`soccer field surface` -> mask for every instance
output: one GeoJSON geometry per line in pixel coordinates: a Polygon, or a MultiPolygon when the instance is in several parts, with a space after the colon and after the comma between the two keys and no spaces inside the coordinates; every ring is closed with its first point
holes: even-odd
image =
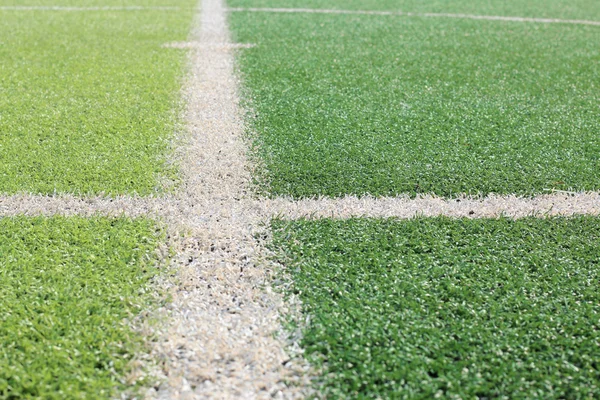
{"type": "MultiPolygon", "coordinates": [[[[164,10],[151,9],[164,3],[145,1],[146,10],[101,10],[88,7],[109,6],[109,2],[2,2],[0,8],[0,194],[86,195],[151,194],[168,192],[179,178],[177,169],[168,162],[181,107],[179,98],[185,55],[179,50],[161,47],[165,42],[187,39],[195,2],[176,1],[180,9],[164,10]]],[[[164,260],[158,258],[156,248],[164,246],[165,236],[158,227],[165,225],[145,218],[30,216],[21,215],[0,217],[0,398],[73,398],[116,398],[125,392],[134,395],[142,383],[139,358],[148,353],[148,339],[134,331],[140,313],[153,309],[161,295],[152,284],[164,260]]],[[[45,214],[65,213],[67,206],[45,214]]],[[[1,198],[0,212],[6,210],[1,198]]],[[[123,1],[112,4],[123,8],[123,1]]]]}
{"type": "Polygon", "coordinates": [[[252,12],[239,11],[230,16],[237,41],[257,45],[241,55],[239,65],[248,90],[246,99],[252,110],[251,129],[257,133],[257,152],[264,165],[261,177],[266,192],[298,198],[318,196],[365,195],[380,196],[427,193],[452,197],[462,193],[486,195],[490,193],[531,195],[554,190],[594,190],[599,187],[600,145],[597,134],[600,124],[597,114],[600,29],[594,26],[565,25],[396,16],[252,12]]]}
{"type": "Polygon", "coordinates": [[[151,221],[101,218],[86,219],[77,217],[66,218],[16,217],[0,219],[0,352],[0,398],[36,398],[55,399],[112,398],[128,387],[123,377],[132,370],[132,363],[144,346],[144,340],[132,330],[132,323],[141,308],[147,308],[155,299],[148,289],[149,280],[157,273],[154,249],[164,239],[151,221]]]}
{"type": "Polygon", "coordinates": [[[595,0],[576,0],[572,1],[558,0],[531,0],[527,1],[513,0],[494,0],[490,1],[468,0],[449,1],[441,0],[430,0],[426,1],[418,0],[229,0],[229,7],[287,8],[358,10],[401,11],[419,13],[461,13],[479,15],[490,15],[544,18],[579,19],[600,19],[600,10],[595,0]]]}
{"type": "Polygon", "coordinates": [[[294,284],[290,291],[297,294],[310,321],[304,328],[302,343],[308,357],[321,371],[320,390],[330,398],[522,398],[594,398],[600,395],[599,342],[600,293],[596,284],[599,277],[600,222],[597,218],[497,220],[454,220],[442,218],[404,221],[357,219],[342,221],[274,221],[274,248],[294,284]]]}
{"type": "MultiPolygon", "coordinates": [[[[146,10],[134,12],[121,11],[67,12],[40,10],[4,10],[0,9],[0,34],[2,41],[0,48],[0,114],[0,134],[2,138],[0,157],[0,192],[9,193],[30,192],[48,194],[63,192],[82,194],[150,194],[167,190],[169,181],[176,179],[176,171],[167,161],[178,113],[178,92],[181,85],[184,55],[181,51],[161,47],[164,43],[186,39],[192,14],[191,10],[174,11],[146,10]]],[[[187,1],[187,6],[192,7],[196,3],[187,1]]],[[[79,4],[71,1],[64,6],[79,4]]]]}
{"type": "Polygon", "coordinates": [[[179,398],[341,398],[593,398],[600,397],[598,277],[600,254],[600,117],[600,7],[592,0],[475,1],[357,0],[108,0],[0,0],[0,310],[0,398],[179,398]]]}
{"type": "MultiPolygon", "coordinates": [[[[600,9],[595,3],[537,2],[426,2],[392,1],[371,2],[232,0],[230,19],[236,41],[256,45],[238,56],[250,134],[254,139],[254,154],[259,164],[257,182],[265,195],[304,198],[356,196],[433,195],[452,198],[463,195],[515,194],[529,196],[556,191],[597,190],[599,185],[598,92],[600,30],[593,21],[600,9]],[[587,26],[576,21],[539,21],[544,18],[592,20],[587,26]],[[373,13],[369,10],[396,11],[400,13],[373,13]]],[[[597,218],[461,219],[390,219],[310,220],[274,220],[272,249],[282,267],[287,299],[302,303],[302,313],[289,318],[290,330],[302,330],[301,347],[317,372],[315,388],[325,398],[592,398],[598,396],[600,372],[590,351],[598,345],[596,296],[600,293],[593,284],[600,255],[597,218]]]]}

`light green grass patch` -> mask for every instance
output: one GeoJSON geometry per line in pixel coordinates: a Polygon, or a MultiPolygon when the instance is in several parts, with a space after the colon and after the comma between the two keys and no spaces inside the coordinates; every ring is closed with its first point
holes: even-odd
{"type": "MultiPolygon", "coordinates": [[[[193,12],[191,8],[178,11],[99,11],[77,12],[23,11],[0,11],[0,193],[34,192],[39,193],[67,192],[79,194],[149,194],[168,190],[176,178],[176,169],[168,158],[179,110],[179,91],[183,74],[184,51],[160,47],[166,42],[186,39],[193,12]]],[[[186,0],[179,4],[191,7],[196,2],[186,0]]],[[[78,5],[73,2],[64,5],[78,5]]]]}
{"type": "Polygon", "coordinates": [[[154,297],[148,292],[150,279],[156,274],[157,260],[153,253],[162,234],[152,221],[97,218],[17,218],[0,218],[0,399],[34,398],[55,399],[113,398],[126,387],[124,380],[129,368],[128,364],[143,345],[143,338],[129,327],[127,321],[152,304],[154,297]]]}
{"type": "Polygon", "coordinates": [[[600,397],[600,222],[599,218],[579,217],[570,219],[475,220],[461,219],[370,220],[366,219],[274,222],[274,247],[291,280],[291,290],[299,297],[308,325],[303,328],[302,344],[306,357],[323,372],[318,381],[321,394],[329,398],[378,398],[429,399],[438,396],[451,399],[494,398],[586,399],[600,397]]]}
{"type": "Polygon", "coordinates": [[[428,193],[449,197],[460,193],[485,194],[492,193],[530,195],[553,189],[592,190],[600,188],[600,147],[598,114],[600,71],[600,27],[384,16],[246,13],[236,11],[229,16],[237,42],[256,43],[257,47],[242,52],[238,61],[246,89],[245,97],[248,107],[256,112],[249,124],[256,137],[257,152],[264,164],[262,183],[271,194],[301,197],[371,194],[377,196],[428,193]]]}
{"type": "Polygon", "coordinates": [[[45,7],[126,7],[134,6],[139,7],[175,7],[183,9],[197,8],[198,1],[178,0],[0,0],[0,7],[5,6],[22,6],[45,7]]]}
{"type": "Polygon", "coordinates": [[[540,18],[583,19],[600,20],[600,6],[596,0],[490,0],[485,1],[477,0],[430,0],[426,1],[420,0],[228,0],[229,5],[233,7],[271,7],[294,8],[307,8],[357,10],[379,10],[413,12],[430,13],[465,13],[479,15],[493,15],[540,18]]]}

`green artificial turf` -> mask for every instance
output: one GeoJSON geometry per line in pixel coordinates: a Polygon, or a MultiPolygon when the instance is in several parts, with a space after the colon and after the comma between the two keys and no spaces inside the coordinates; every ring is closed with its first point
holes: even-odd
{"type": "Polygon", "coordinates": [[[198,1],[178,0],[0,0],[0,6],[10,7],[14,6],[57,7],[110,7],[114,6],[121,7],[127,7],[131,6],[140,7],[176,7],[180,9],[192,9],[197,7],[198,1]]]}
{"type": "MultiPolygon", "coordinates": [[[[32,192],[37,193],[69,192],[79,194],[148,194],[169,190],[176,178],[176,167],[167,161],[179,110],[178,99],[185,56],[184,51],[160,47],[163,43],[187,39],[195,0],[178,1],[186,9],[178,10],[100,11],[0,11],[0,193],[32,192]]],[[[56,5],[99,5],[91,2],[80,3],[65,1],[56,5]]],[[[159,5],[159,1],[147,1],[137,5],[159,5]]]]}
{"type": "Polygon", "coordinates": [[[434,13],[465,13],[479,15],[517,16],[524,17],[600,20],[600,4],[595,0],[489,0],[485,1],[477,0],[430,0],[426,1],[420,0],[228,0],[228,4],[232,7],[267,7],[300,8],[338,9],[351,10],[377,10],[434,13]]]}
{"type": "Polygon", "coordinates": [[[229,14],[236,41],[258,45],[240,54],[238,61],[244,83],[246,106],[253,111],[249,118],[262,168],[260,182],[272,194],[299,197],[353,195],[384,195],[428,193],[451,197],[459,193],[483,194],[494,193],[529,195],[552,190],[594,190],[600,188],[600,149],[598,107],[600,100],[600,27],[394,16],[289,14],[237,12],[229,14]]]}
{"type": "Polygon", "coordinates": [[[153,252],[161,235],[152,221],[96,218],[18,218],[0,218],[0,399],[42,398],[47,399],[75,399],[116,398],[116,391],[124,389],[125,374],[129,369],[128,364],[143,345],[142,338],[128,327],[126,319],[135,316],[152,302],[152,296],[147,290],[147,284],[156,271],[157,260],[153,252]]]}
{"type": "Polygon", "coordinates": [[[587,399],[600,398],[600,219],[588,217],[570,219],[474,220],[435,219],[318,221],[274,222],[274,246],[292,282],[291,290],[298,295],[308,322],[303,329],[302,345],[306,356],[322,373],[318,379],[320,392],[326,398],[383,398],[428,399],[436,397],[456,399],[587,399]]]}

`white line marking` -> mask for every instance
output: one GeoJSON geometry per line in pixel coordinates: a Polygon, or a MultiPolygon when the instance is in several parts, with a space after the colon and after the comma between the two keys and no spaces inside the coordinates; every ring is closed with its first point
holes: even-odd
{"type": "Polygon", "coordinates": [[[392,11],[345,10],[327,9],[291,8],[229,8],[228,11],[233,12],[255,12],[278,13],[298,13],[331,14],[364,15],[387,16],[427,17],[444,18],[450,18],[497,21],[514,22],[524,22],[550,24],[563,24],[586,25],[600,26],[600,21],[547,18],[515,17],[509,16],[497,16],[454,13],[424,13],[392,11]]]}
{"type": "Polygon", "coordinates": [[[290,387],[289,382],[303,382],[306,368],[299,358],[291,358],[284,340],[275,336],[282,331],[279,317],[283,301],[281,296],[272,292],[270,274],[274,268],[264,257],[265,250],[256,237],[267,229],[260,224],[268,219],[255,204],[251,196],[251,175],[246,158],[247,145],[242,139],[244,132],[235,77],[233,51],[222,51],[231,48],[223,0],[202,0],[199,27],[193,31],[190,42],[199,43],[189,50],[190,69],[184,91],[187,108],[187,125],[190,136],[184,146],[181,164],[184,184],[184,214],[170,225],[179,224],[190,232],[180,246],[180,250],[174,258],[180,281],[168,309],[167,325],[155,344],[155,359],[164,360],[163,373],[166,381],[153,396],[160,398],[294,398],[302,388],[290,387]]]}
{"type": "Polygon", "coordinates": [[[160,10],[164,11],[173,10],[181,10],[181,7],[175,6],[91,6],[87,7],[67,6],[0,6],[0,11],[130,11],[153,10],[160,10]]]}
{"type": "Polygon", "coordinates": [[[256,44],[248,43],[203,43],[196,41],[190,41],[188,42],[171,42],[163,44],[162,47],[167,48],[185,49],[202,48],[210,48],[220,50],[224,50],[247,49],[252,48],[256,46],[256,44]]]}
{"type": "MultiPolygon", "coordinates": [[[[504,216],[513,218],[555,216],[590,215],[600,215],[600,192],[557,192],[529,197],[491,195],[483,198],[463,196],[452,199],[445,199],[430,195],[423,195],[412,199],[407,196],[387,197],[380,198],[348,196],[341,198],[327,198],[296,200],[282,198],[268,199],[244,199],[244,206],[228,204],[233,210],[240,209],[253,210],[266,221],[274,217],[289,219],[310,218],[333,218],[340,219],[356,217],[379,218],[411,218],[417,216],[438,216],[478,218],[492,218],[504,216]]],[[[71,195],[50,196],[20,194],[9,196],[0,196],[0,217],[23,215],[104,216],[149,217],[172,221],[182,219],[198,213],[204,219],[202,210],[192,211],[195,207],[193,198],[165,197],[158,198],[146,197],[120,196],[112,198],[102,197],[93,197],[81,198],[71,195]]]]}
{"type": "Polygon", "coordinates": [[[0,196],[0,216],[15,216],[19,215],[36,216],[51,216],[55,215],[68,216],[107,216],[116,217],[120,216],[133,217],[156,216],[162,218],[172,215],[180,214],[181,202],[174,198],[159,198],[128,196],[119,196],[111,198],[98,196],[90,197],[79,197],[67,194],[53,196],[20,194],[8,196],[0,196]]]}
{"type": "Polygon", "coordinates": [[[512,218],[556,216],[600,215],[600,192],[582,192],[573,194],[556,193],[541,195],[529,198],[510,195],[506,196],[492,195],[482,198],[463,196],[452,199],[445,199],[429,195],[424,195],[414,199],[404,196],[381,198],[348,196],[337,199],[326,198],[292,201],[280,199],[264,200],[261,205],[273,215],[286,219],[306,218],[311,219],[326,218],[345,219],[355,217],[382,218],[402,218],[446,216],[456,218],[495,218],[503,216],[512,218]]]}

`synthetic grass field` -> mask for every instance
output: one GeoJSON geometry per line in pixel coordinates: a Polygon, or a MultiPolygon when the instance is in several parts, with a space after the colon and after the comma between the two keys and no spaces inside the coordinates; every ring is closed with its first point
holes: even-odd
{"type": "MultiPolygon", "coordinates": [[[[135,193],[145,195],[167,190],[170,182],[176,179],[176,170],[167,160],[177,116],[184,57],[183,51],[160,47],[163,43],[187,39],[195,1],[183,0],[176,3],[186,8],[179,10],[158,10],[75,12],[24,11],[0,10],[0,160],[0,193],[31,192],[40,193],[69,192],[79,194],[112,194],[135,193]]],[[[87,6],[100,3],[69,1],[60,5],[87,6]]],[[[155,0],[143,2],[147,6],[166,4],[155,0]]],[[[25,4],[56,4],[46,1],[25,4]]],[[[13,2],[1,2],[0,6],[17,4],[13,2]]]]}
{"type": "Polygon", "coordinates": [[[421,219],[406,221],[356,219],[344,221],[274,221],[274,245],[309,318],[302,341],[307,357],[321,369],[319,389],[328,398],[502,398],[579,399],[600,397],[600,293],[599,289],[600,219],[583,217],[570,219],[479,220],[421,219]]]}
{"type": "MultiPolygon", "coordinates": [[[[46,10],[0,10],[0,195],[18,193],[65,193],[107,195],[135,193],[145,195],[169,191],[179,173],[169,160],[179,110],[179,95],[184,71],[185,52],[161,47],[164,43],[187,39],[196,1],[135,1],[136,6],[178,5],[180,10],[86,10],[82,11],[46,10]]],[[[0,219],[0,399],[38,398],[117,398],[121,392],[135,390],[136,382],[127,381],[127,373],[134,367],[129,363],[142,351],[146,339],[134,332],[128,323],[143,310],[151,309],[156,295],[148,284],[158,270],[155,249],[165,239],[151,220],[63,217],[41,218],[16,217],[0,219]]],[[[0,7],[13,5],[70,6],[78,7],[128,5],[124,2],[63,1],[59,3],[47,1],[16,2],[2,1],[0,7]]]]}
{"type": "Polygon", "coordinates": [[[0,399],[34,398],[65,399],[112,398],[127,387],[124,376],[132,368],[129,364],[142,347],[144,339],[132,331],[127,322],[152,303],[153,295],[148,291],[150,278],[156,274],[157,259],[152,255],[157,243],[163,239],[152,222],[141,220],[91,218],[40,218],[17,217],[0,219],[0,325],[0,399]]]}
{"type": "Polygon", "coordinates": [[[559,0],[492,0],[488,1],[472,0],[459,0],[453,1],[439,0],[301,0],[228,0],[229,7],[261,7],[304,8],[353,10],[368,10],[395,11],[431,13],[464,13],[480,15],[491,15],[545,18],[577,19],[600,20],[600,8],[595,0],[575,0],[571,1],[559,0]]]}
{"type": "MultiPolygon", "coordinates": [[[[256,151],[263,165],[260,180],[266,193],[298,198],[352,194],[377,196],[425,193],[447,196],[496,193],[530,195],[554,190],[593,190],[600,187],[600,148],[598,115],[600,63],[600,28],[591,26],[372,15],[294,14],[238,11],[229,15],[236,41],[258,45],[239,56],[239,67],[247,89],[245,99],[253,111],[249,126],[256,136],[256,151]]],[[[552,1],[547,9],[558,8],[566,2],[552,1]]],[[[237,1],[231,5],[254,5],[261,2],[237,1]]],[[[457,2],[473,7],[476,2],[457,2]]],[[[311,1],[296,6],[312,6],[311,1]]]]}
{"type": "MultiPolygon", "coordinates": [[[[600,183],[598,96],[600,26],[381,15],[285,14],[236,10],[228,14],[235,42],[257,45],[236,52],[257,169],[250,165],[262,195],[295,197],[363,195],[495,193],[533,195],[552,190],[598,190],[600,183]]],[[[317,370],[318,396],[337,398],[493,398],[600,398],[598,276],[600,220],[591,216],[566,219],[482,220],[461,219],[273,221],[273,249],[292,290],[303,302],[303,347],[317,370]]],[[[195,104],[194,135],[213,138],[210,149],[237,149],[236,123],[223,110],[236,110],[227,57],[209,57],[230,51],[226,30],[210,21],[207,31],[188,36],[197,1],[0,0],[0,202],[19,201],[5,194],[146,195],[170,193],[182,174],[173,160],[172,144],[177,129],[185,53],[162,45],[194,37],[208,64],[220,72],[192,69],[195,104]],[[39,9],[9,9],[13,6],[43,6],[39,9]]],[[[154,305],[151,282],[159,262],[153,250],[167,239],[149,218],[0,217],[0,398],[113,398],[132,395],[138,387],[127,379],[134,359],[148,341],[132,331],[129,321],[154,305]]],[[[199,154],[192,171],[215,167],[208,176],[194,177],[180,222],[194,234],[180,258],[202,273],[181,284],[188,301],[172,302],[172,314],[181,318],[171,339],[173,359],[161,362],[169,382],[158,383],[160,397],[169,397],[169,385],[213,387],[213,396],[266,382],[282,385],[281,365],[261,365],[272,353],[279,358],[279,342],[263,340],[270,327],[256,324],[254,343],[268,343],[273,353],[253,348],[238,352],[243,325],[197,332],[198,309],[230,313],[229,297],[244,315],[226,321],[258,321],[269,301],[254,295],[262,274],[249,232],[261,217],[247,187],[229,188],[246,180],[227,158],[243,156],[220,154],[199,154]],[[235,344],[228,350],[208,349],[224,356],[199,364],[196,350],[213,343],[235,344]],[[218,279],[218,289],[198,295],[198,280],[218,279]],[[252,368],[262,371],[255,382],[241,382],[252,368]],[[209,300],[224,307],[189,308],[209,300]],[[238,267],[259,269],[234,277],[238,267]],[[187,382],[188,374],[211,378],[187,382]],[[211,342],[217,331],[228,337],[211,342]],[[229,205],[236,212],[219,214],[229,205]]],[[[600,20],[600,8],[590,0],[479,1],[353,0],[229,0],[230,7],[314,7],[340,9],[483,14],[527,17],[600,20]]],[[[221,16],[220,0],[206,1],[205,15],[221,16]]],[[[178,209],[169,197],[160,204],[178,209]]]]}
{"type": "MultiPolygon", "coordinates": [[[[596,26],[495,21],[428,16],[371,15],[299,12],[291,13],[241,9],[229,14],[236,42],[257,44],[238,56],[255,155],[259,161],[258,184],[266,195],[298,198],[370,194],[374,196],[434,194],[448,198],[462,194],[503,194],[532,195],[557,190],[597,190],[600,186],[598,95],[600,29],[596,26]]],[[[300,297],[303,317],[290,321],[292,330],[300,326],[306,358],[317,368],[317,393],[325,398],[595,398],[600,396],[599,319],[598,263],[600,258],[600,221],[596,217],[478,220],[437,218],[400,221],[376,219],[273,221],[273,248],[290,285],[289,293],[300,297]]],[[[454,2],[297,0],[229,0],[230,7],[268,7],[451,13],[563,19],[600,19],[600,7],[592,1],[458,1],[454,2]]]]}
{"type": "MultiPolygon", "coordinates": [[[[58,1],[52,0],[1,0],[0,7],[8,6],[29,7],[27,6],[58,7],[129,7],[150,8],[147,10],[141,10],[139,11],[164,12],[168,11],[170,14],[174,11],[183,10],[191,14],[197,6],[197,2],[186,0],[142,0],[138,1],[134,0],[62,0],[58,1]],[[177,10],[166,10],[165,8],[177,8],[177,10]],[[159,9],[151,10],[154,7],[160,8],[159,9]]],[[[183,37],[186,37],[190,26],[182,26],[177,28],[182,30],[183,37]]],[[[129,18],[138,19],[140,18],[129,14],[129,18]]]]}

